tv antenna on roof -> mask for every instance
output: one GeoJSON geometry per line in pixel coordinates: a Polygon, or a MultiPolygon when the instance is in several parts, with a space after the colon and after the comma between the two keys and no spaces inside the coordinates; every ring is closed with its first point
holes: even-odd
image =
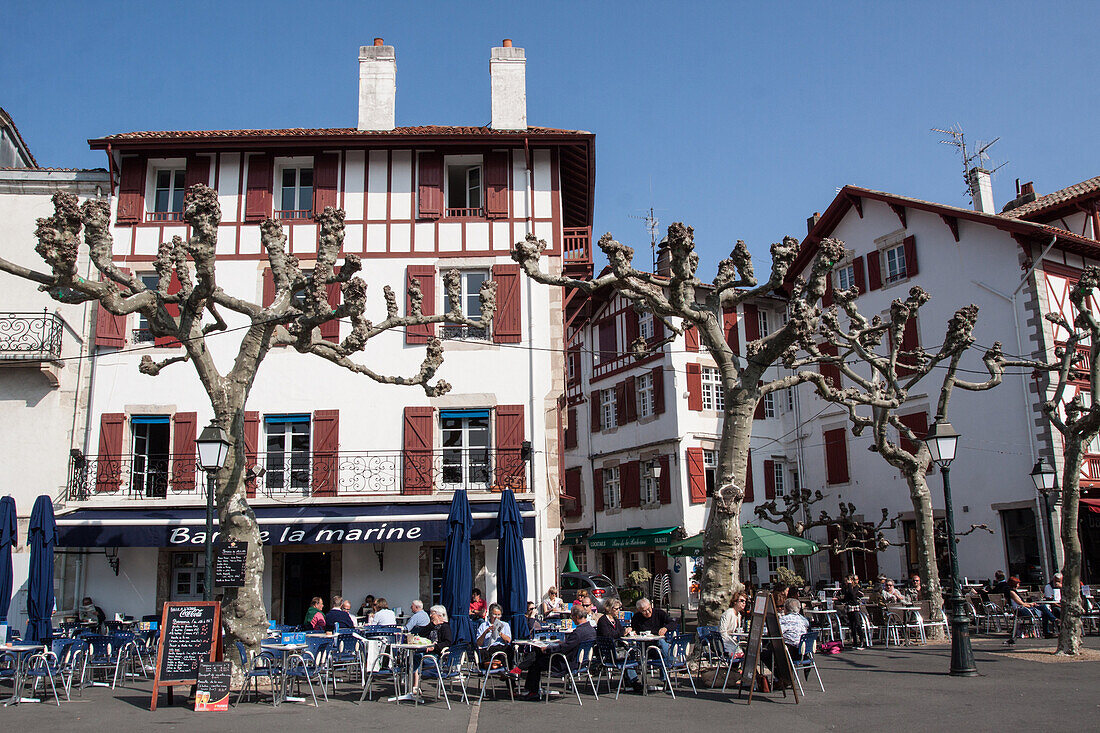
{"type": "Polygon", "coordinates": [[[642,220],[645,222],[647,231],[649,232],[651,240],[652,271],[655,272],[657,268],[657,237],[659,221],[655,216],[654,208],[650,207],[648,212],[645,216],[631,215],[627,215],[631,218],[642,220]]]}
{"type": "Polygon", "coordinates": [[[991,175],[1009,162],[1008,160],[992,169],[987,168],[985,164],[990,158],[987,152],[1000,138],[998,137],[989,142],[977,141],[975,152],[969,152],[967,146],[964,133],[958,124],[948,129],[932,128],[932,131],[947,135],[950,139],[940,140],[940,143],[955,146],[958,150],[961,156],[964,168],[964,180],[966,192],[973,205],[973,195],[971,187],[971,170],[979,169],[988,171],[991,175]]]}

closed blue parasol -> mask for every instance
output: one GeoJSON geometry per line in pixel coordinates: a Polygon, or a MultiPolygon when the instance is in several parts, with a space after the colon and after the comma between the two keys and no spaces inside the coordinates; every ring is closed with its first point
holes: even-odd
{"type": "Polygon", "coordinates": [[[454,493],[447,521],[448,531],[444,556],[443,582],[441,600],[447,610],[454,642],[472,642],[474,637],[469,614],[469,609],[472,587],[471,557],[470,553],[472,517],[466,491],[458,488],[454,493]]]}
{"type": "Polygon", "coordinates": [[[25,638],[28,642],[48,644],[52,636],[51,620],[54,608],[53,577],[54,558],[53,553],[56,540],[56,526],[52,504],[49,496],[43,495],[37,498],[33,507],[28,528],[28,543],[30,551],[27,610],[29,619],[25,638]]]}
{"type": "MultiPolygon", "coordinates": [[[[6,624],[9,611],[13,587],[13,576],[11,548],[17,544],[17,515],[14,497],[6,496],[0,499],[0,623],[6,624]]],[[[6,641],[0,638],[0,643],[6,641]]]]}
{"type": "Polygon", "coordinates": [[[498,518],[497,580],[498,586],[498,598],[503,610],[503,618],[510,623],[514,638],[528,638],[528,625],[526,619],[527,595],[527,579],[524,548],[523,547],[522,518],[512,490],[505,487],[502,493],[498,518]]]}

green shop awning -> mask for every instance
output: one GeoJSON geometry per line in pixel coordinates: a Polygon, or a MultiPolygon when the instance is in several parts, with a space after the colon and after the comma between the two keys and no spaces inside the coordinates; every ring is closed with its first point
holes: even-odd
{"type": "Polygon", "coordinates": [[[582,530],[574,530],[564,532],[561,544],[564,545],[574,545],[583,544],[590,531],[587,528],[582,530]]]}
{"type": "Polygon", "coordinates": [[[643,528],[614,532],[599,533],[589,537],[587,543],[590,548],[597,549],[607,549],[645,547],[666,547],[671,543],[673,533],[679,528],[675,527],[664,527],[666,528],[643,529],[643,528]]]}
{"type": "MultiPolygon", "coordinates": [[[[742,531],[744,546],[743,555],[749,557],[807,556],[815,553],[821,548],[813,541],[750,524],[742,525],[742,531]]],[[[669,545],[664,552],[670,556],[686,556],[697,557],[702,555],[703,532],[669,545]]]]}

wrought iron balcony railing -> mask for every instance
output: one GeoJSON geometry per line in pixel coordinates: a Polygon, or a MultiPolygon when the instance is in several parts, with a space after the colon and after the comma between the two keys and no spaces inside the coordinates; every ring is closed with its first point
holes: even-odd
{"type": "Polygon", "coordinates": [[[61,358],[63,326],[61,318],[43,309],[43,313],[0,313],[0,360],[47,361],[61,358]]]}
{"type": "MultiPolygon", "coordinates": [[[[246,485],[249,495],[285,500],[294,498],[387,495],[424,495],[450,493],[459,488],[475,491],[493,491],[507,487],[522,491],[526,485],[526,465],[517,449],[445,449],[419,451],[343,453],[306,453],[274,452],[249,456],[246,485]]],[[[204,496],[206,479],[199,468],[195,454],[169,455],[82,456],[78,450],[70,457],[66,499],[70,501],[169,499],[175,497],[204,496]]]]}

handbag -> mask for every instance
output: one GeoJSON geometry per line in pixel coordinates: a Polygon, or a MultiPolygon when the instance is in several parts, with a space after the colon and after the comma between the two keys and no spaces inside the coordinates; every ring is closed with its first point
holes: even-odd
{"type": "Polygon", "coordinates": [[[842,650],[842,642],[838,641],[831,641],[827,642],[822,642],[820,646],[820,653],[824,655],[832,655],[839,654],[842,650]]]}

